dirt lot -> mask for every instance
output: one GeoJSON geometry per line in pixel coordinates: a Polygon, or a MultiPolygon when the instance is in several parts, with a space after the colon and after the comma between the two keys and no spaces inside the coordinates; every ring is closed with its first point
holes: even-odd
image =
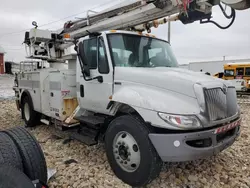
{"type": "MultiPolygon", "coordinates": [[[[250,127],[249,123],[250,119],[250,108],[249,104],[241,104],[243,120],[241,137],[238,140],[232,147],[221,153],[217,156],[202,160],[187,163],[171,164],[166,164],[159,177],[149,187],[159,188],[174,187],[192,187],[196,188],[203,187],[214,187],[231,188],[235,187],[250,188],[250,127]]],[[[104,148],[102,144],[92,147],[88,147],[76,141],[64,143],[65,140],[57,137],[54,128],[43,125],[30,129],[37,138],[42,146],[46,156],[48,167],[57,169],[57,173],[49,184],[51,188],[64,188],[71,187],[75,188],[94,187],[99,188],[116,187],[118,188],[129,187],[116,178],[110,168],[105,155],[104,148]],[[64,164],[70,159],[74,159],[71,164],[64,164]]],[[[24,124],[21,119],[19,111],[16,110],[14,101],[0,101],[0,129],[6,129],[15,126],[24,124]]]]}

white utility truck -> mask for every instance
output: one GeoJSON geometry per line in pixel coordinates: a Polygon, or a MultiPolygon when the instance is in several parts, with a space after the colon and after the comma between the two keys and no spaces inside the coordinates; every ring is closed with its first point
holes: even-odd
{"type": "Polygon", "coordinates": [[[64,131],[69,131],[73,137],[89,145],[97,144],[99,140],[104,140],[108,159],[112,169],[117,176],[126,183],[135,186],[142,186],[147,184],[157,177],[161,169],[163,162],[187,161],[207,157],[218,153],[233,144],[240,132],[241,119],[235,89],[229,82],[186,70],[180,69],[169,43],[143,31],[150,32],[151,28],[167,22],[179,20],[186,24],[198,20],[202,23],[213,23],[224,30],[234,23],[235,16],[235,9],[244,9],[249,8],[249,2],[238,0],[222,1],[231,7],[232,15],[227,15],[219,1],[207,0],[197,1],[156,0],[154,1],[145,0],[130,2],[125,5],[94,14],[88,14],[86,18],[65,23],[64,28],[56,32],[38,29],[34,21],[35,28],[25,34],[25,41],[28,58],[42,60],[50,64],[50,69],[43,66],[33,71],[20,72],[16,77],[14,87],[18,109],[21,109],[22,116],[28,126],[33,126],[41,121],[57,127],[64,131]],[[219,5],[227,18],[232,20],[230,24],[224,27],[211,20],[211,10],[214,5],[219,5]],[[77,53],[70,53],[70,47],[74,46],[77,53]],[[64,68],[67,62],[68,68],[64,68]]]}

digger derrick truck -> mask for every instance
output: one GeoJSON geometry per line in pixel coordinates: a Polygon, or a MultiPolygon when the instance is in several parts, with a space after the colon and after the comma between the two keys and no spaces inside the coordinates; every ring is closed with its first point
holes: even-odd
{"type": "Polygon", "coordinates": [[[116,176],[126,183],[133,186],[142,186],[149,183],[158,176],[163,162],[189,161],[206,157],[217,154],[234,143],[240,132],[241,119],[235,89],[229,82],[179,68],[175,57],[168,42],[149,34],[152,27],[156,27],[169,21],[180,21],[185,24],[197,21],[201,23],[212,23],[222,29],[230,27],[235,20],[236,13],[235,8],[240,10],[249,8],[249,1],[233,0],[190,0],[158,0],[152,1],[145,0],[141,1],[128,1],[124,4],[96,13],[88,11],[86,18],[82,18],[75,21],[68,21],[63,28],[55,32],[39,29],[36,22],[32,24],[36,27],[25,33],[25,43],[27,54],[27,58],[34,59],[49,63],[50,67],[38,66],[31,71],[20,72],[16,77],[14,87],[17,105],[27,126],[34,126],[40,122],[55,126],[63,131],[69,132],[72,137],[77,139],[88,145],[96,145],[100,140],[104,141],[108,160],[116,176]],[[228,26],[222,26],[212,20],[212,7],[219,5],[226,18],[231,20],[228,26]],[[231,7],[231,15],[227,14],[221,3],[231,7]],[[72,47],[77,53],[72,53],[72,47]]]}

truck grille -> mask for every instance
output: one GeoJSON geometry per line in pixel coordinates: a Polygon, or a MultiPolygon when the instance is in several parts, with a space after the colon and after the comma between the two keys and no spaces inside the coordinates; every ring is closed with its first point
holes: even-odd
{"type": "Polygon", "coordinates": [[[210,121],[214,121],[223,119],[235,115],[237,112],[237,98],[235,88],[227,88],[227,92],[225,94],[221,88],[214,88],[212,89],[205,89],[205,91],[204,92],[206,101],[207,109],[210,121]]]}

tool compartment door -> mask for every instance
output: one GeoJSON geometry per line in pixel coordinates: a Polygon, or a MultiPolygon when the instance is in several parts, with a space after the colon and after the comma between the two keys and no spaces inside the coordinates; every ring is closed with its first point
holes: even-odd
{"type": "Polygon", "coordinates": [[[61,86],[62,104],[62,109],[61,120],[63,121],[71,115],[77,107],[78,106],[78,102],[76,92],[76,71],[74,70],[65,70],[61,71],[61,86]]]}
{"type": "Polygon", "coordinates": [[[61,92],[61,75],[60,71],[52,71],[54,72],[50,72],[49,77],[50,78],[49,87],[50,91],[49,96],[50,112],[50,116],[56,119],[60,120],[60,118],[62,114],[62,97],[63,99],[61,92]]]}

